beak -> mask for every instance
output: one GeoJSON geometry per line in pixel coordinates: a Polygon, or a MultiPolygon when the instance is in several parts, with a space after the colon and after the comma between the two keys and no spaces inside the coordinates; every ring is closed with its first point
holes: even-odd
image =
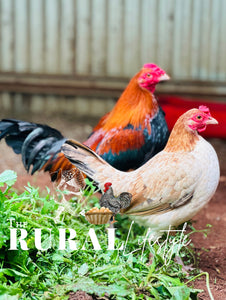
{"type": "Polygon", "coordinates": [[[170,78],[166,73],[162,75],[159,77],[159,82],[169,80],[170,78]]]}
{"type": "Polygon", "coordinates": [[[209,117],[207,121],[206,122],[207,125],[212,124],[218,124],[218,121],[212,117],[209,117]]]}

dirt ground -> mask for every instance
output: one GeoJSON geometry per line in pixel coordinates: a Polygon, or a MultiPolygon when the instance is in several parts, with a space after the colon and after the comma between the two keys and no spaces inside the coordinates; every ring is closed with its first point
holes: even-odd
{"type": "MultiPolygon", "coordinates": [[[[208,235],[204,237],[203,233],[195,233],[191,237],[195,247],[200,269],[206,271],[210,274],[210,288],[215,300],[222,300],[226,299],[226,212],[226,140],[211,139],[210,141],[216,150],[220,161],[221,169],[221,179],[216,193],[213,198],[199,214],[194,217],[193,225],[198,230],[205,229],[207,224],[213,225],[208,235]]],[[[14,169],[18,174],[18,180],[16,186],[19,190],[23,190],[28,181],[42,189],[47,186],[54,190],[53,184],[50,181],[48,174],[39,173],[31,177],[25,171],[22,164],[20,156],[14,154],[13,151],[6,146],[4,140],[0,144],[0,173],[6,169],[14,169]]],[[[48,117],[32,116],[32,119],[27,117],[23,118],[34,122],[44,123],[59,129],[66,137],[76,139],[83,142],[91,131],[92,127],[95,123],[95,120],[84,120],[80,121],[66,118],[62,116],[52,118],[48,117]]],[[[206,287],[206,278],[203,276],[193,284],[197,288],[204,289],[204,292],[199,294],[199,300],[205,300],[210,299],[206,287]]]]}

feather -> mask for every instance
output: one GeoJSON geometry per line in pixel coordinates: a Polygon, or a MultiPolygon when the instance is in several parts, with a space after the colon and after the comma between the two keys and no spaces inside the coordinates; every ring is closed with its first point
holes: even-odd
{"type": "MultiPolygon", "coordinates": [[[[56,159],[56,155],[60,152],[61,145],[63,144],[65,140],[62,135],[59,131],[46,125],[38,124],[27,122],[11,119],[3,119],[0,123],[0,139],[5,137],[6,142],[9,146],[13,148],[14,152],[22,155],[22,161],[26,170],[29,171],[32,164],[33,166],[31,173],[32,174],[38,170],[43,169],[52,172],[51,161],[56,159]],[[50,166],[48,168],[45,164],[49,162],[50,166]]],[[[69,166],[73,169],[73,164],[69,166]]],[[[67,159],[63,156],[65,161],[67,159]]],[[[61,160],[61,166],[63,163],[61,160]]]]}
{"type": "Polygon", "coordinates": [[[30,143],[40,135],[42,135],[44,131],[43,128],[37,128],[34,130],[28,135],[27,136],[24,141],[21,151],[22,159],[22,161],[25,167],[25,169],[27,169],[26,156],[26,151],[29,146],[30,143]]]}
{"type": "MultiPolygon", "coordinates": [[[[43,156],[40,153],[42,149],[45,153],[46,149],[49,149],[54,141],[55,141],[55,139],[54,137],[50,137],[44,140],[39,141],[35,147],[31,151],[27,161],[26,170],[29,172],[30,167],[33,162],[39,153],[39,156],[43,156]]],[[[48,156],[44,158],[48,158],[48,156]]],[[[39,157],[38,158],[39,160],[39,157]]]]}
{"type": "Polygon", "coordinates": [[[114,128],[104,133],[102,128],[93,133],[90,137],[84,144],[88,146],[114,167],[125,172],[129,169],[136,169],[157,153],[164,147],[169,135],[168,129],[165,120],[163,111],[160,108],[152,120],[148,116],[139,127],[135,128],[132,124],[127,124],[126,128],[114,128]],[[151,132],[148,130],[151,125],[151,132]]]}

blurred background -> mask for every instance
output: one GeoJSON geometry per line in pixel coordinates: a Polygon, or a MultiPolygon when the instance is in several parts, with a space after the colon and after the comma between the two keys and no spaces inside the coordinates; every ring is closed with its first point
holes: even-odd
{"type": "Polygon", "coordinates": [[[141,68],[144,63],[151,62],[157,63],[161,67],[171,76],[171,80],[162,85],[158,85],[156,93],[162,102],[173,95],[192,100],[199,99],[206,101],[226,103],[226,17],[226,0],[78,0],[0,0],[0,117],[23,117],[31,121],[38,115],[41,119],[46,116],[66,115],[68,119],[73,118],[79,119],[88,116],[91,123],[92,118],[98,118],[111,109],[130,78],[141,68]]]}
{"type": "MultiPolygon", "coordinates": [[[[220,121],[220,125],[209,129],[213,130],[209,137],[225,138],[224,142],[216,138],[214,142],[223,165],[226,155],[226,0],[77,0],[0,0],[0,118],[14,118],[47,124],[60,130],[64,136],[81,141],[85,140],[100,117],[111,110],[130,78],[141,69],[144,63],[152,62],[157,64],[170,75],[171,80],[158,85],[155,93],[158,97],[161,105],[165,111],[168,124],[171,128],[179,115],[190,108],[197,107],[200,102],[208,105],[214,117],[220,121]]],[[[0,145],[0,154],[4,158],[0,160],[0,170],[10,168],[25,176],[25,182],[31,178],[24,170],[20,156],[15,155],[2,141],[0,145]]],[[[49,182],[46,176],[45,183],[49,182]]]]}
{"type": "MultiPolygon", "coordinates": [[[[87,139],[98,119],[111,109],[130,79],[140,70],[144,63],[156,63],[170,75],[171,79],[163,84],[158,84],[155,92],[165,112],[168,125],[172,126],[179,115],[190,108],[197,107],[201,103],[208,105],[213,116],[219,121],[219,126],[208,127],[214,131],[208,137],[216,150],[220,161],[221,169],[220,185],[214,198],[195,218],[195,228],[202,229],[208,224],[213,224],[212,233],[205,239],[198,236],[195,244],[200,254],[200,268],[211,273],[211,289],[220,292],[219,282],[225,283],[225,264],[226,250],[225,246],[226,216],[225,194],[226,190],[226,0],[0,0],[0,118],[13,118],[47,124],[58,129],[66,137],[83,141],[87,139]]],[[[35,186],[40,187],[40,191],[44,192],[47,185],[55,192],[56,188],[50,181],[50,175],[42,172],[30,177],[25,170],[20,155],[15,155],[12,149],[6,146],[5,141],[0,141],[0,172],[9,169],[15,170],[19,176],[15,188],[23,191],[28,181],[35,186]]],[[[205,287],[205,278],[200,283],[200,288],[205,287]]],[[[224,299],[224,296],[217,294],[216,299],[224,299]]]]}

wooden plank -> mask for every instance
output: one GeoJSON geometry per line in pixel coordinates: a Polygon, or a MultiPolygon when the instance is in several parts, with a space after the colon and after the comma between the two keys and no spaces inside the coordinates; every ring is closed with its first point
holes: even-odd
{"type": "Polygon", "coordinates": [[[14,58],[14,35],[13,8],[13,4],[12,0],[7,0],[9,1],[2,1],[1,4],[1,39],[2,42],[0,46],[1,48],[1,69],[4,71],[9,71],[13,70],[14,58]]]}
{"type": "Polygon", "coordinates": [[[11,93],[6,92],[5,92],[1,93],[1,95],[2,109],[7,110],[8,110],[12,109],[13,105],[12,104],[12,98],[10,94],[11,93]]]}
{"type": "Polygon", "coordinates": [[[75,4],[74,0],[66,0],[68,1],[63,1],[61,7],[62,11],[62,15],[61,18],[62,18],[60,30],[60,36],[61,36],[59,48],[61,49],[60,54],[61,57],[60,62],[60,73],[66,74],[70,74],[74,73],[74,65],[75,45],[76,47],[75,40],[75,13],[74,4],[75,4]]]}
{"type": "Polygon", "coordinates": [[[221,9],[219,19],[220,17],[220,34],[219,32],[220,38],[218,48],[218,56],[217,54],[218,59],[217,64],[217,68],[218,80],[226,80],[226,56],[225,52],[226,46],[226,36],[225,32],[226,24],[226,17],[225,19],[226,13],[226,2],[225,0],[221,0],[221,4],[220,7],[221,9]]]}
{"type": "Polygon", "coordinates": [[[26,60],[26,68],[29,72],[30,71],[31,65],[31,21],[32,23],[31,14],[31,4],[30,0],[27,0],[26,3],[26,24],[27,22],[26,33],[27,37],[26,38],[26,51],[27,55],[26,60]]]}
{"type": "Polygon", "coordinates": [[[201,30],[200,28],[201,24],[201,20],[200,16],[202,13],[202,5],[201,1],[192,0],[192,18],[191,22],[192,26],[191,31],[191,52],[192,54],[190,58],[191,59],[190,64],[191,62],[191,77],[194,79],[199,78],[199,71],[200,51],[201,30]]]}
{"type": "Polygon", "coordinates": [[[202,3],[201,26],[199,30],[201,30],[201,32],[200,41],[201,41],[199,50],[200,52],[199,67],[200,71],[199,74],[199,78],[204,80],[208,79],[208,73],[210,58],[210,37],[209,35],[211,28],[210,18],[211,14],[211,0],[200,0],[202,1],[202,3]]]}
{"type": "MultiPolygon", "coordinates": [[[[47,76],[45,75],[40,76],[27,74],[4,74],[0,73],[0,92],[13,92],[33,94],[60,95],[77,95],[95,97],[113,97],[118,98],[121,93],[128,83],[129,78],[118,78],[94,77],[82,77],[52,75],[47,76]]],[[[158,86],[157,93],[160,94],[181,94],[211,97],[211,96],[218,97],[226,96],[226,89],[225,82],[175,80],[170,81],[158,86]]]]}
{"type": "Polygon", "coordinates": [[[94,75],[106,74],[106,54],[107,56],[106,49],[107,30],[106,13],[106,0],[92,0],[92,8],[91,13],[92,11],[91,20],[91,38],[92,36],[91,43],[91,73],[94,75]]]}
{"type": "Polygon", "coordinates": [[[21,72],[25,72],[28,71],[27,60],[27,26],[28,26],[27,19],[27,0],[23,0],[19,1],[15,1],[15,53],[15,71],[21,72]]]}
{"type": "Polygon", "coordinates": [[[135,73],[139,69],[141,65],[140,56],[140,52],[141,44],[139,28],[140,17],[140,9],[139,0],[125,0],[125,16],[124,14],[125,21],[124,38],[123,43],[124,41],[124,50],[123,71],[123,75],[130,76],[135,73]]]}
{"type": "Polygon", "coordinates": [[[76,3],[76,57],[75,62],[76,66],[75,69],[77,74],[86,74],[90,73],[91,69],[91,33],[90,29],[91,23],[90,25],[91,19],[91,4],[90,0],[77,0],[76,3]]]}
{"type": "Polygon", "coordinates": [[[157,27],[157,17],[158,19],[157,10],[157,4],[156,0],[144,0],[140,3],[142,3],[141,10],[142,20],[140,36],[141,34],[141,64],[150,63],[150,62],[157,63],[157,31],[156,33],[157,27]]]}
{"type": "Polygon", "coordinates": [[[47,21],[46,6],[46,0],[42,0],[42,9],[41,13],[42,31],[42,46],[41,59],[40,63],[42,64],[42,68],[43,72],[46,72],[47,64],[46,65],[47,55],[47,38],[46,25],[47,21]]]}
{"type": "Polygon", "coordinates": [[[30,109],[32,113],[33,111],[37,113],[43,113],[44,110],[45,112],[45,96],[41,95],[39,95],[33,94],[31,97],[30,105],[30,109]]]}
{"type": "Polygon", "coordinates": [[[0,70],[5,71],[29,72],[43,74],[68,74],[108,76],[126,76],[131,77],[145,62],[155,62],[165,69],[174,79],[221,80],[226,80],[226,36],[224,30],[226,26],[226,0],[220,0],[141,0],[38,0],[0,0],[0,70]]]}
{"type": "Polygon", "coordinates": [[[46,73],[55,73],[59,72],[60,67],[60,58],[58,50],[58,33],[59,35],[58,28],[58,24],[59,16],[58,5],[56,5],[56,0],[48,0],[44,2],[45,4],[46,14],[45,19],[46,17],[46,28],[43,29],[46,31],[46,42],[45,40],[46,46],[46,73]]]}
{"type": "Polygon", "coordinates": [[[168,30],[167,21],[168,1],[167,2],[160,0],[158,4],[158,6],[157,15],[159,20],[163,20],[160,22],[158,22],[158,26],[157,43],[157,54],[156,63],[163,66],[165,65],[166,57],[167,51],[168,53],[169,45],[167,44],[166,35],[166,31],[168,30]]]}
{"type": "Polygon", "coordinates": [[[192,2],[190,1],[181,1],[182,6],[181,7],[181,25],[180,23],[181,31],[181,43],[180,52],[181,50],[180,57],[180,63],[181,67],[180,72],[181,72],[180,77],[182,79],[188,79],[190,78],[190,74],[191,56],[192,55],[191,50],[191,24],[192,10],[191,12],[192,6],[191,7],[192,2]]]}
{"type": "Polygon", "coordinates": [[[176,0],[175,4],[174,23],[173,45],[173,49],[174,49],[172,54],[173,66],[172,72],[171,76],[173,76],[173,78],[179,78],[181,73],[181,28],[181,2],[183,1],[177,0],[176,0]]]}
{"type": "Polygon", "coordinates": [[[63,14],[63,0],[55,0],[55,4],[57,12],[56,21],[56,28],[57,32],[56,41],[56,48],[51,48],[56,52],[57,62],[57,73],[61,73],[62,58],[62,39],[63,35],[62,32],[63,14]]]}
{"type": "Polygon", "coordinates": [[[220,45],[220,17],[221,3],[219,0],[217,1],[212,1],[211,10],[210,25],[210,29],[209,36],[210,34],[209,41],[209,60],[208,79],[217,80],[218,76],[217,71],[217,66],[219,58],[218,53],[218,49],[220,45]]]}
{"type": "Polygon", "coordinates": [[[31,40],[30,49],[31,60],[30,69],[31,72],[39,73],[43,72],[43,59],[42,55],[43,43],[42,29],[43,25],[42,14],[42,1],[30,0],[30,36],[31,40]]]}
{"type": "MultiPolygon", "coordinates": [[[[192,1],[185,1],[175,0],[175,8],[176,10],[174,16],[173,46],[171,47],[172,51],[173,62],[172,67],[173,69],[172,76],[177,79],[181,78],[182,79],[187,79],[191,78],[191,49],[192,39],[191,35],[192,27],[192,23],[191,19],[194,11],[192,12],[192,1]]],[[[198,29],[196,27],[196,32],[198,29]]],[[[197,27],[197,23],[195,26],[197,27]]]]}
{"type": "Polygon", "coordinates": [[[2,57],[3,59],[2,54],[2,0],[0,0],[0,69],[2,69],[2,57]]]}
{"type": "Polygon", "coordinates": [[[123,54],[125,50],[123,47],[123,37],[124,19],[123,0],[108,1],[108,21],[107,19],[108,24],[107,28],[108,32],[107,58],[107,74],[111,76],[120,76],[122,72],[123,66],[123,54]]]}
{"type": "Polygon", "coordinates": [[[165,1],[161,0],[161,8],[163,11],[165,7],[165,13],[163,17],[164,22],[160,22],[160,27],[163,34],[164,35],[159,34],[161,37],[160,42],[159,40],[161,57],[159,63],[168,73],[173,75],[172,72],[172,66],[173,60],[172,60],[174,49],[173,45],[174,27],[174,22],[175,4],[175,0],[171,0],[167,1],[167,6],[165,1]]]}

